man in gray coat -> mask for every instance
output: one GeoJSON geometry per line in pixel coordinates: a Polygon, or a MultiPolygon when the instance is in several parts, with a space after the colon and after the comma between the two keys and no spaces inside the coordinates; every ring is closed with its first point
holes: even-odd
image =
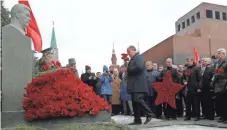
{"type": "Polygon", "coordinates": [[[146,71],[144,58],[141,55],[136,52],[136,48],[134,46],[130,46],[127,48],[127,52],[130,58],[131,58],[128,64],[127,70],[128,78],[127,85],[127,89],[128,93],[132,95],[132,99],[134,114],[134,122],[129,125],[142,124],[141,119],[141,109],[146,114],[147,118],[145,122],[143,123],[145,124],[149,123],[154,116],[153,112],[150,110],[148,106],[144,100],[145,95],[148,94],[148,88],[147,86],[146,71]]]}

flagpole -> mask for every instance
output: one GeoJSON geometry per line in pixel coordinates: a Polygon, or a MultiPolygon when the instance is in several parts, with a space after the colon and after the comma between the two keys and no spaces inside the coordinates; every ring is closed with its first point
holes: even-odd
{"type": "Polygon", "coordinates": [[[210,58],[212,56],[211,51],[211,41],[209,36],[209,48],[210,58]]]}

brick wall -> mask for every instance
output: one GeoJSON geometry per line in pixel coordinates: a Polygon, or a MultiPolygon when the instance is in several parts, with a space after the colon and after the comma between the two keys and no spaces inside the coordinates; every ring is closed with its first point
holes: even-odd
{"type": "Polygon", "coordinates": [[[163,64],[166,58],[170,57],[171,59],[173,56],[173,36],[172,36],[168,38],[157,45],[155,46],[143,53],[145,60],[146,61],[151,61],[159,64],[163,64]]]}

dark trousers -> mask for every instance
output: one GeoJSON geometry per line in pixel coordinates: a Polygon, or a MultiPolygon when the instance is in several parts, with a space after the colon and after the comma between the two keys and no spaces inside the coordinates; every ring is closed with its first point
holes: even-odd
{"type": "Polygon", "coordinates": [[[165,104],[159,104],[161,105],[157,105],[155,108],[156,111],[155,112],[156,117],[159,118],[162,116],[163,110],[163,105],[165,104]]]}
{"type": "Polygon", "coordinates": [[[202,108],[203,114],[205,118],[213,119],[214,117],[214,98],[213,100],[214,93],[209,91],[206,91],[202,93],[202,108]]]}
{"type": "Polygon", "coordinates": [[[217,96],[214,100],[214,106],[215,112],[217,117],[220,117],[221,114],[220,113],[221,108],[220,107],[218,103],[217,96]]]}
{"type": "Polygon", "coordinates": [[[115,115],[119,114],[121,110],[120,105],[112,105],[112,114],[115,115]]]}
{"type": "Polygon", "coordinates": [[[182,97],[178,98],[180,99],[176,99],[176,110],[177,116],[182,117],[183,115],[184,109],[183,111],[184,107],[183,109],[183,104],[182,97]]]}
{"type": "Polygon", "coordinates": [[[216,96],[217,100],[217,104],[220,109],[220,116],[225,120],[227,120],[227,102],[226,104],[227,98],[227,94],[225,93],[217,93],[216,96]]]}
{"type": "Polygon", "coordinates": [[[109,103],[110,105],[112,101],[112,95],[108,95],[104,94],[106,95],[102,95],[103,99],[109,103]]]}
{"type": "Polygon", "coordinates": [[[132,102],[134,114],[134,122],[141,122],[141,110],[145,113],[147,117],[152,117],[154,115],[152,111],[150,110],[148,106],[144,100],[145,94],[143,93],[132,93],[132,102]]]}
{"type": "Polygon", "coordinates": [[[199,93],[189,92],[187,93],[186,102],[186,117],[190,117],[189,118],[193,117],[194,114],[194,117],[199,118],[200,118],[200,108],[201,98],[201,94],[199,93]],[[194,112],[193,110],[194,108],[194,112]]]}
{"type": "Polygon", "coordinates": [[[156,108],[155,103],[155,97],[153,96],[146,96],[146,100],[147,104],[151,110],[151,111],[155,113],[155,106],[156,108]]]}
{"type": "Polygon", "coordinates": [[[164,112],[164,116],[165,114],[166,118],[176,118],[176,109],[172,108],[169,104],[163,104],[164,112]]]}

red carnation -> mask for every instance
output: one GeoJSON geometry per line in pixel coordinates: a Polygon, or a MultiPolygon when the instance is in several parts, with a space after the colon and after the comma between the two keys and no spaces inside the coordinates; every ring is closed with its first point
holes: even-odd
{"type": "Polygon", "coordinates": [[[220,68],[218,69],[216,69],[215,72],[219,74],[223,74],[224,73],[224,69],[220,68]]]}
{"type": "Polygon", "coordinates": [[[129,61],[128,54],[124,53],[120,54],[122,55],[122,58],[121,59],[125,61],[129,61]]]}
{"type": "Polygon", "coordinates": [[[186,72],[184,73],[186,76],[190,76],[191,74],[191,72],[186,72]]]}
{"type": "Polygon", "coordinates": [[[51,62],[53,63],[52,64],[57,68],[61,68],[61,63],[59,61],[55,60],[51,62]]]}
{"type": "Polygon", "coordinates": [[[45,65],[42,65],[41,69],[42,67],[42,70],[46,71],[50,69],[50,66],[47,64],[43,64],[45,65]]]}

